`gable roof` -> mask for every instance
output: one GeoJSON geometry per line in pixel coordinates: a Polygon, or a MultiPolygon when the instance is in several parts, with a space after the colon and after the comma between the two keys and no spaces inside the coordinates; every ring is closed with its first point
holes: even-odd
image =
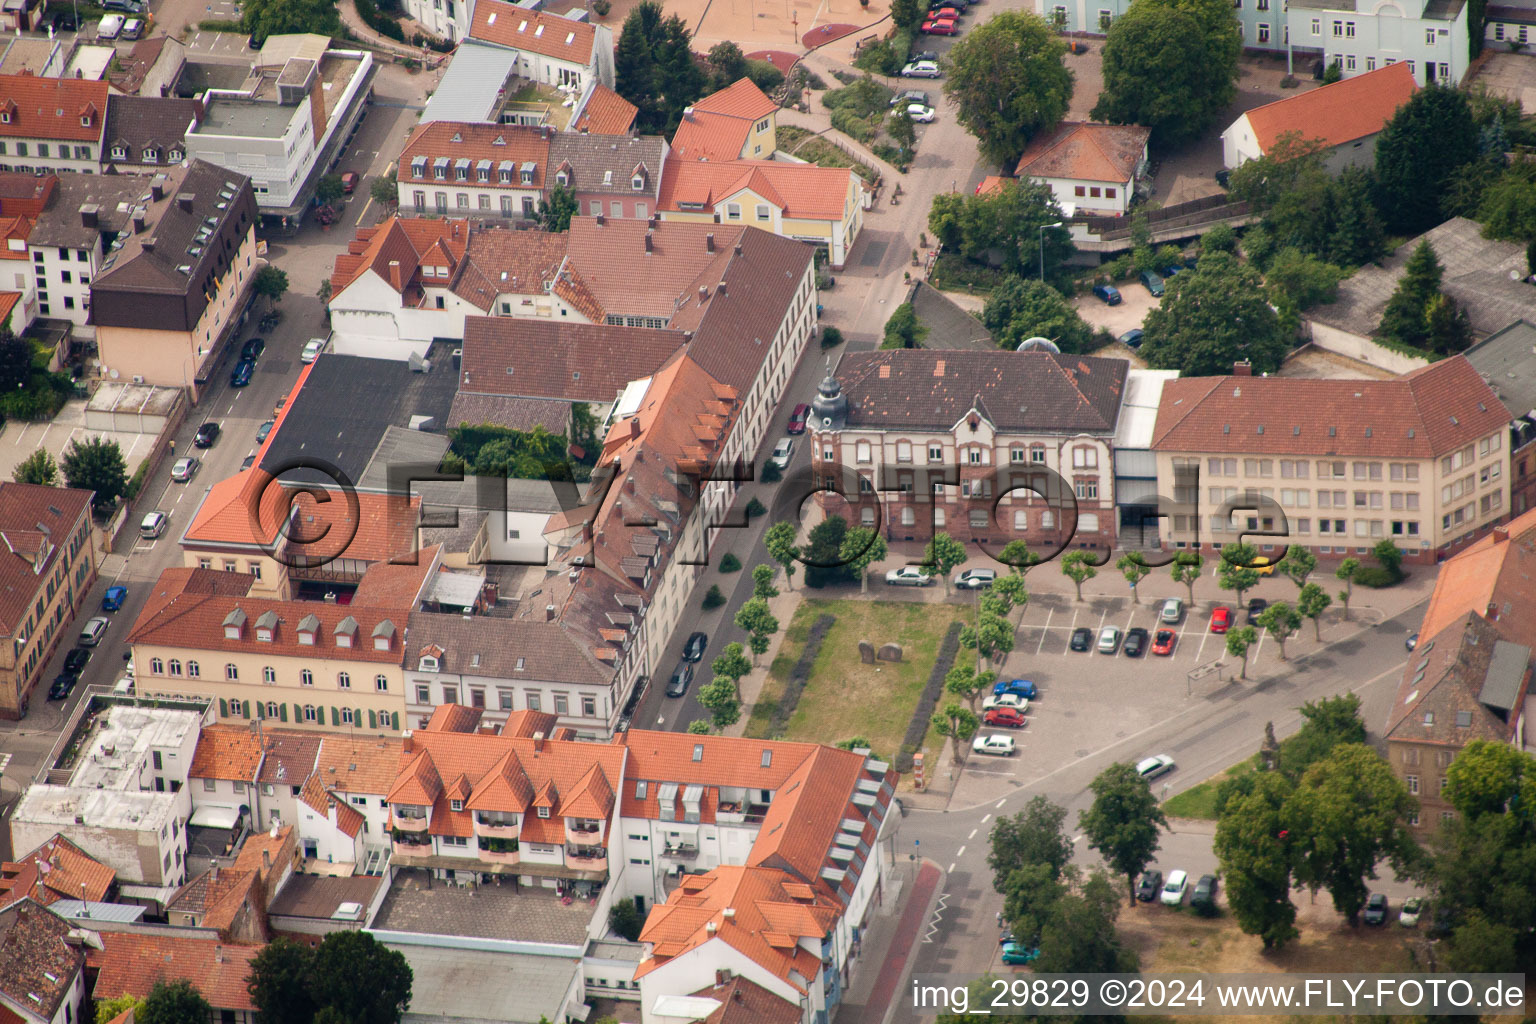
{"type": "Polygon", "coordinates": [[[69,534],[89,507],[92,491],[0,481],[0,637],[15,638],[22,634],[29,609],[68,548],[69,534]]]}
{"type": "Polygon", "coordinates": [[[547,322],[521,318],[472,316],[465,319],[460,391],[576,401],[612,402],[630,381],[650,374],[688,341],[681,332],[596,324],[547,322]]]}
{"type": "Polygon", "coordinates": [[[775,113],[778,107],[750,78],[744,77],[729,85],[696,101],[691,108],[696,112],[702,112],[729,116],[750,121],[755,121],[775,113]]]}
{"type": "MultiPolygon", "coordinates": [[[[529,230],[515,230],[499,226],[471,231],[458,271],[449,287],[453,293],[483,311],[491,312],[498,294],[542,294],[556,280],[567,252],[567,240],[564,233],[529,230]]],[[[439,286],[443,283],[439,277],[435,283],[439,286]]]]}
{"type": "Polygon", "coordinates": [[[1134,125],[1114,125],[1091,122],[1063,121],[1050,133],[1035,136],[1015,167],[1018,176],[1107,182],[1121,184],[1131,180],[1146,151],[1152,129],[1134,125]]]}
{"type": "Polygon", "coordinates": [[[1236,376],[1172,379],[1162,389],[1152,447],[1157,450],[1377,457],[1430,458],[1447,453],[1503,428],[1512,416],[1464,356],[1456,355],[1385,381],[1236,376]]]}
{"type": "Polygon", "coordinates": [[[584,284],[602,308],[612,314],[671,318],[683,294],[704,269],[730,250],[748,229],[734,226],[676,222],[651,223],[634,219],[613,219],[585,216],[573,218],[568,233],[568,267],[578,271],[584,284]]]}
{"type": "MultiPolygon", "coordinates": [[[[606,681],[612,674],[590,656],[590,652],[556,622],[510,620],[501,617],[473,616],[416,610],[411,615],[409,628],[411,649],[406,652],[407,669],[418,669],[424,649],[429,643],[439,649],[439,670],[447,674],[478,676],[507,680],[532,679],[560,683],[606,681]]],[[[554,727],[552,718],[545,734],[554,727]]]]}
{"type": "Polygon", "coordinates": [[[173,97],[144,97],[114,94],[109,98],[102,156],[103,162],[127,165],[149,164],[144,158],[146,148],[154,148],[158,158],[150,166],[174,163],[168,159],[172,148],[185,150],[185,137],[189,126],[202,118],[202,105],[198,100],[173,97]],[[120,159],[113,157],[112,152],[117,145],[127,146],[127,155],[120,159]]]}
{"type": "Polygon", "coordinates": [[[595,82],[573,126],[573,131],[603,135],[614,135],[627,134],[633,129],[638,108],[613,90],[600,82],[595,82]]]}
{"type": "Polygon", "coordinates": [[[0,994],[45,1021],[52,1019],[73,988],[85,960],[79,946],[72,946],[66,940],[72,929],[68,921],[27,897],[0,911],[0,994]]]}
{"type": "Polygon", "coordinates": [[[46,906],[63,899],[103,902],[116,880],[115,870],[93,859],[78,846],[61,835],[56,835],[13,862],[0,863],[0,908],[26,897],[46,906]]]}
{"type": "MultiPolygon", "coordinates": [[[[849,169],[765,160],[693,160],[675,149],[667,160],[657,204],[660,211],[719,211],[720,205],[748,190],[780,210],[784,217],[805,219],[842,220],[858,177],[849,169]]],[[[751,219],[752,212],[743,210],[742,219],[751,219]]]]}
{"type": "Polygon", "coordinates": [[[535,53],[589,67],[595,60],[596,29],[594,25],[539,11],[530,10],[502,0],[481,0],[475,4],[469,36],[473,39],[535,53]]]}
{"type": "Polygon", "coordinates": [[[394,216],[374,227],[359,227],[347,251],[336,256],[331,279],[333,294],[338,295],[370,269],[387,284],[401,293],[420,286],[415,276],[424,255],[430,250],[453,255],[455,262],[462,257],[469,234],[468,220],[418,218],[394,216]],[[399,262],[399,273],[391,273],[391,262],[399,262]]]}
{"type": "Polygon", "coordinates": [[[402,741],[400,737],[379,737],[328,733],[323,736],[315,772],[327,789],[345,793],[383,797],[392,785],[398,768],[402,741]]]}
{"type": "MultiPolygon", "coordinates": [[[[483,188],[544,189],[549,153],[549,133],[542,127],[445,121],[420,124],[408,137],[399,156],[397,178],[400,183],[434,182],[433,162],[443,157],[454,163],[467,159],[471,168],[470,183],[483,188]],[[512,182],[504,185],[500,181],[499,170],[508,163],[515,171],[512,182]],[[489,162],[492,172],[486,182],[474,181],[480,165],[489,162]],[[533,164],[532,182],[522,183],[521,170],[525,164],[533,164]],[[413,174],[412,165],[423,158],[426,162],[425,174],[413,174]]],[[[550,17],[514,8],[523,17],[550,17]]],[[[484,0],[484,4],[506,5],[499,0],[484,0]]],[[[481,17],[484,6],[477,4],[476,19],[481,17]]]]}
{"type": "Polygon", "coordinates": [[[0,110],[9,114],[8,120],[0,124],[0,136],[24,139],[59,139],[80,142],[98,142],[102,137],[107,111],[109,88],[107,82],[75,78],[40,77],[28,71],[20,74],[0,74],[0,110]]]}
{"type": "Polygon", "coordinates": [[[123,995],[146,997],[157,981],[188,980],[216,1010],[257,1011],[246,986],[251,963],[264,947],[227,944],[218,939],[126,932],[101,932],[101,949],[90,948],[86,958],[89,966],[98,972],[94,992],[98,1000],[123,995]]]}
{"type": "Polygon", "coordinates": [[[659,136],[644,136],[558,133],[551,137],[549,157],[552,176],[564,170],[569,174],[569,186],[576,192],[656,197],[660,186],[667,143],[659,136]],[[643,178],[643,188],[637,191],[633,187],[633,178],[643,178]]]}
{"type": "Polygon", "coordinates": [[[703,1018],[701,1024],[797,1024],[802,1020],[799,1007],[765,988],[739,975],[735,975],[724,982],[692,993],[692,997],[712,1000],[718,1003],[718,1007],[703,1018]]]}
{"type": "Polygon", "coordinates": [[[251,782],[255,780],[260,764],[262,752],[261,744],[254,732],[248,727],[212,722],[201,730],[188,774],[189,778],[251,782]]]}
{"type": "Polygon", "coordinates": [[[1409,102],[1417,88],[1411,68],[1400,60],[1374,71],[1349,77],[1334,83],[1304,90],[1292,96],[1248,110],[1242,116],[1247,118],[1261,149],[1267,153],[1286,132],[1299,132],[1304,139],[1320,139],[1326,146],[1333,147],[1380,132],[1401,106],[1409,102]]]}

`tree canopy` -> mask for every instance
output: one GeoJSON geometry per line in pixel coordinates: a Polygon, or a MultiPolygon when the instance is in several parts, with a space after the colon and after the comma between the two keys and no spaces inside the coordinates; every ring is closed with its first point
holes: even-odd
{"type": "Polygon", "coordinates": [[[127,485],[126,465],[118,442],[93,435],[84,441],[73,440],[60,461],[60,468],[69,487],[95,491],[93,503],[98,508],[109,507],[125,492],[127,485]]]}
{"type": "Polygon", "coordinates": [[[1407,234],[1419,233],[1442,221],[1442,200],[1453,173],[1478,157],[1478,132],[1465,94],[1453,87],[1433,85],[1418,90],[1384,126],[1376,142],[1375,167],[1378,206],[1393,230],[1407,234]]]}
{"type": "Polygon", "coordinates": [[[671,136],[680,122],[683,110],[704,95],[710,84],[709,74],[692,56],[690,31],[679,15],[664,16],[661,5],[654,0],[641,0],[626,18],[615,51],[616,91],[638,108],[636,122],[640,132],[671,136]]]}
{"type": "Polygon", "coordinates": [[[207,1024],[212,1015],[212,1008],[194,985],[187,979],[178,979],[169,982],[157,981],[135,1015],[135,1020],[144,1024],[207,1024]]]}
{"type": "Polygon", "coordinates": [[[1011,273],[1034,277],[1039,271],[1042,240],[1046,278],[1075,252],[1068,230],[1060,225],[1064,217],[1048,184],[1022,179],[982,197],[954,192],[939,193],[934,199],[928,220],[929,228],[946,248],[960,253],[964,258],[980,261],[994,253],[1011,273]]]}
{"type": "Polygon", "coordinates": [[[1063,830],[1067,812],[1065,808],[1038,794],[1021,810],[1010,816],[999,817],[991,828],[988,864],[994,874],[994,886],[1000,893],[1006,890],[1004,882],[1015,870],[1030,864],[1044,864],[1051,879],[1058,879],[1071,859],[1073,844],[1063,830]]]}
{"type": "Polygon", "coordinates": [[[1081,353],[1090,350],[1093,340],[1092,330],[1075,309],[1054,287],[1036,280],[1012,276],[993,290],[984,307],[982,319],[1000,349],[1013,350],[1030,337],[1044,337],[1052,341],[1062,352],[1081,353]]]}
{"type": "MultiPolygon", "coordinates": [[[[345,931],[329,934],[316,948],[280,938],[267,946],[252,962],[246,986],[266,1024],[323,1024],[331,1020],[353,1024],[398,1024],[410,1003],[413,974],[403,954],[385,947],[366,932],[345,931]]],[[[197,1024],[205,1024],[209,1018],[207,1010],[197,1024]]]]}
{"type": "Polygon", "coordinates": [[[303,33],[314,33],[327,36],[340,35],[341,25],[337,5],[329,0],[247,0],[242,9],[241,28],[253,36],[259,45],[272,35],[303,33]]]}
{"type": "Polygon", "coordinates": [[[1425,238],[1414,250],[1404,269],[1404,274],[1386,307],[1376,333],[1405,345],[1441,354],[1452,354],[1468,347],[1473,339],[1470,320],[1465,310],[1441,290],[1443,269],[1432,246],[1425,238]]]}
{"type": "Polygon", "coordinates": [[[1073,75],[1063,62],[1066,45],[1042,18],[1025,10],[1002,11],[968,31],[950,50],[946,58],[948,73],[943,86],[944,93],[957,103],[959,121],[976,137],[984,159],[1007,166],[1018,159],[1036,132],[1054,127],[1066,112],[1073,92],[1073,75]]]}
{"type": "Polygon", "coordinates": [[[1153,368],[1178,369],[1188,375],[1223,375],[1231,373],[1234,362],[1249,360],[1255,374],[1277,370],[1288,349],[1288,340],[1255,269],[1225,254],[1218,253],[1203,257],[1196,270],[1183,272],[1168,281],[1161,305],[1148,312],[1141,355],[1153,368]]]}
{"type": "Polygon", "coordinates": [[[1091,847],[1098,850],[1112,870],[1126,879],[1131,903],[1135,902],[1135,881],[1157,853],[1161,829],[1167,828],[1167,820],[1147,782],[1132,765],[1123,762],[1110,765],[1089,784],[1095,800],[1088,809],[1080,812],[1079,823],[1091,847]]]}

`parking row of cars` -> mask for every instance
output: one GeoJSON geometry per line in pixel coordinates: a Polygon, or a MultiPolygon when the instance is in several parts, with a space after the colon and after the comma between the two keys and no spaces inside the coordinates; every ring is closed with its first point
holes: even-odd
{"type": "Polygon", "coordinates": [[[1202,875],[1191,888],[1188,872],[1181,870],[1174,870],[1165,877],[1160,869],[1152,869],[1143,873],[1136,887],[1136,898],[1144,903],[1156,901],[1166,906],[1176,907],[1183,905],[1187,896],[1191,907],[1214,906],[1218,883],[1217,876],[1210,874],[1202,875]]]}
{"type": "Polygon", "coordinates": [[[77,645],[67,653],[61,671],[52,682],[47,695],[48,700],[64,700],[68,698],[77,684],[96,647],[100,644],[111,624],[110,614],[120,610],[128,597],[126,587],[115,585],[107,588],[101,603],[101,609],[106,615],[93,616],[83,625],[77,640],[77,645]]]}
{"type": "MultiPolygon", "coordinates": [[[[1165,294],[1166,280],[1182,272],[1195,269],[1198,260],[1191,258],[1184,264],[1171,264],[1160,270],[1142,270],[1138,276],[1139,281],[1153,297],[1160,298],[1165,294]]],[[[1107,305],[1119,305],[1124,299],[1115,285],[1106,282],[1095,285],[1091,293],[1107,305]]]]}

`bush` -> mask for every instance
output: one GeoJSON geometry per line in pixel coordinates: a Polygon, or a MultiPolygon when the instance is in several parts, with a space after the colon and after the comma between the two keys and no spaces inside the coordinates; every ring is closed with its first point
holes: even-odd
{"type": "Polygon", "coordinates": [[[938,654],[926,685],[917,703],[905,734],[902,746],[896,757],[895,765],[898,772],[910,772],[912,767],[912,755],[920,749],[934,713],[944,690],[945,678],[952,666],[959,649],[959,639],[962,626],[960,622],[952,622],[939,647],[938,654]]]}
{"type": "Polygon", "coordinates": [[[824,349],[830,348],[842,343],[844,339],[841,331],[835,327],[823,327],[820,345],[824,349]]]}
{"type": "MultiPolygon", "coordinates": [[[[775,65],[768,61],[762,60],[748,60],[747,65],[747,77],[764,93],[771,94],[784,83],[784,76],[775,65]]],[[[606,4],[608,0],[595,0],[606,4]]]]}
{"type": "Polygon", "coordinates": [[[609,928],[629,942],[637,941],[644,924],[644,917],[631,899],[618,899],[612,905],[609,916],[609,928]]]}
{"type": "Polygon", "coordinates": [[[375,0],[354,0],[355,9],[364,22],[375,31],[402,44],[406,41],[403,29],[397,21],[380,11],[375,0]]]}
{"type": "Polygon", "coordinates": [[[758,498],[753,497],[747,505],[745,511],[746,515],[749,519],[756,516],[760,516],[766,513],[767,509],[758,498]]]}
{"type": "Polygon", "coordinates": [[[875,137],[879,123],[877,119],[861,117],[853,110],[846,108],[835,108],[831,114],[831,126],[861,143],[869,143],[875,137]]]}
{"type": "Polygon", "coordinates": [[[591,7],[595,14],[599,17],[605,17],[610,13],[611,7],[610,0],[593,0],[591,7]]]}
{"type": "Polygon", "coordinates": [[[718,585],[711,585],[702,602],[702,606],[704,610],[711,610],[719,607],[725,604],[726,600],[718,585]]]}
{"type": "Polygon", "coordinates": [[[1011,277],[1005,270],[966,260],[957,253],[945,252],[938,257],[929,276],[929,283],[934,287],[941,290],[970,292],[987,295],[1011,277]]]}
{"type": "Polygon", "coordinates": [[[1401,581],[1402,577],[1401,571],[1395,575],[1388,569],[1378,566],[1363,566],[1354,573],[1353,583],[1357,585],[1377,589],[1393,585],[1401,581]]]}
{"type": "Polygon", "coordinates": [[[809,71],[802,68],[805,87],[818,91],[825,90],[827,87],[826,81],[813,71],[809,71]]]}
{"type": "Polygon", "coordinates": [[[241,22],[221,19],[205,19],[197,23],[199,30],[213,32],[238,33],[244,32],[241,22]]]}
{"type": "Polygon", "coordinates": [[[888,143],[875,143],[870,149],[875,155],[889,164],[902,173],[906,173],[910,165],[910,155],[908,151],[888,143]]]}
{"type": "Polygon", "coordinates": [[[738,557],[734,553],[728,552],[721,559],[719,565],[719,571],[722,573],[734,573],[740,571],[742,566],[738,557]]]}
{"type": "Polygon", "coordinates": [[[771,462],[766,462],[758,479],[762,482],[769,483],[778,481],[782,479],[782,471],[778,466],[771,462]]]}
{"type": "Polygon", "coordinates": [[[142,462],[127,483],[124,492],[125,498],[129,501],[134,501],[141,490],[146,479],[149,464],[147,460],[142,462]]]}

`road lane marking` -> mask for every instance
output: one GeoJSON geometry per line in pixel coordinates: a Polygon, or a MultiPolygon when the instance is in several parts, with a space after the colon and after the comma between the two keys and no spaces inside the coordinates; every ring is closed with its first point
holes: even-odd
{"type": "Polygon", "coordinates": [[[1001,809],[1006,803],[1006,797],[996,803],[995,807],[1001,809]]]}
{"type": "Polygon", "coordinates": [[[981,819],[981,824],[984,825],[989,821],[992,816],[990,812],[981,819]]]}
{"type": "Polygon", "coordinates": [[[952,873],[956,870],[957,862],[952,862],[949,866],[948,873],[952,873]]]}
{"type": "Polygon", "coordinates": [[[973,839],[976,835],[980,828],[973,828],[967,837],[968,840],[973,839]]]}
{"type": "Polygon", "coordinates": [[[957,850],[956,855],[957,860],[964,855],[966,849],[966,845],[962,843],[962,846],[957,850]]]}

